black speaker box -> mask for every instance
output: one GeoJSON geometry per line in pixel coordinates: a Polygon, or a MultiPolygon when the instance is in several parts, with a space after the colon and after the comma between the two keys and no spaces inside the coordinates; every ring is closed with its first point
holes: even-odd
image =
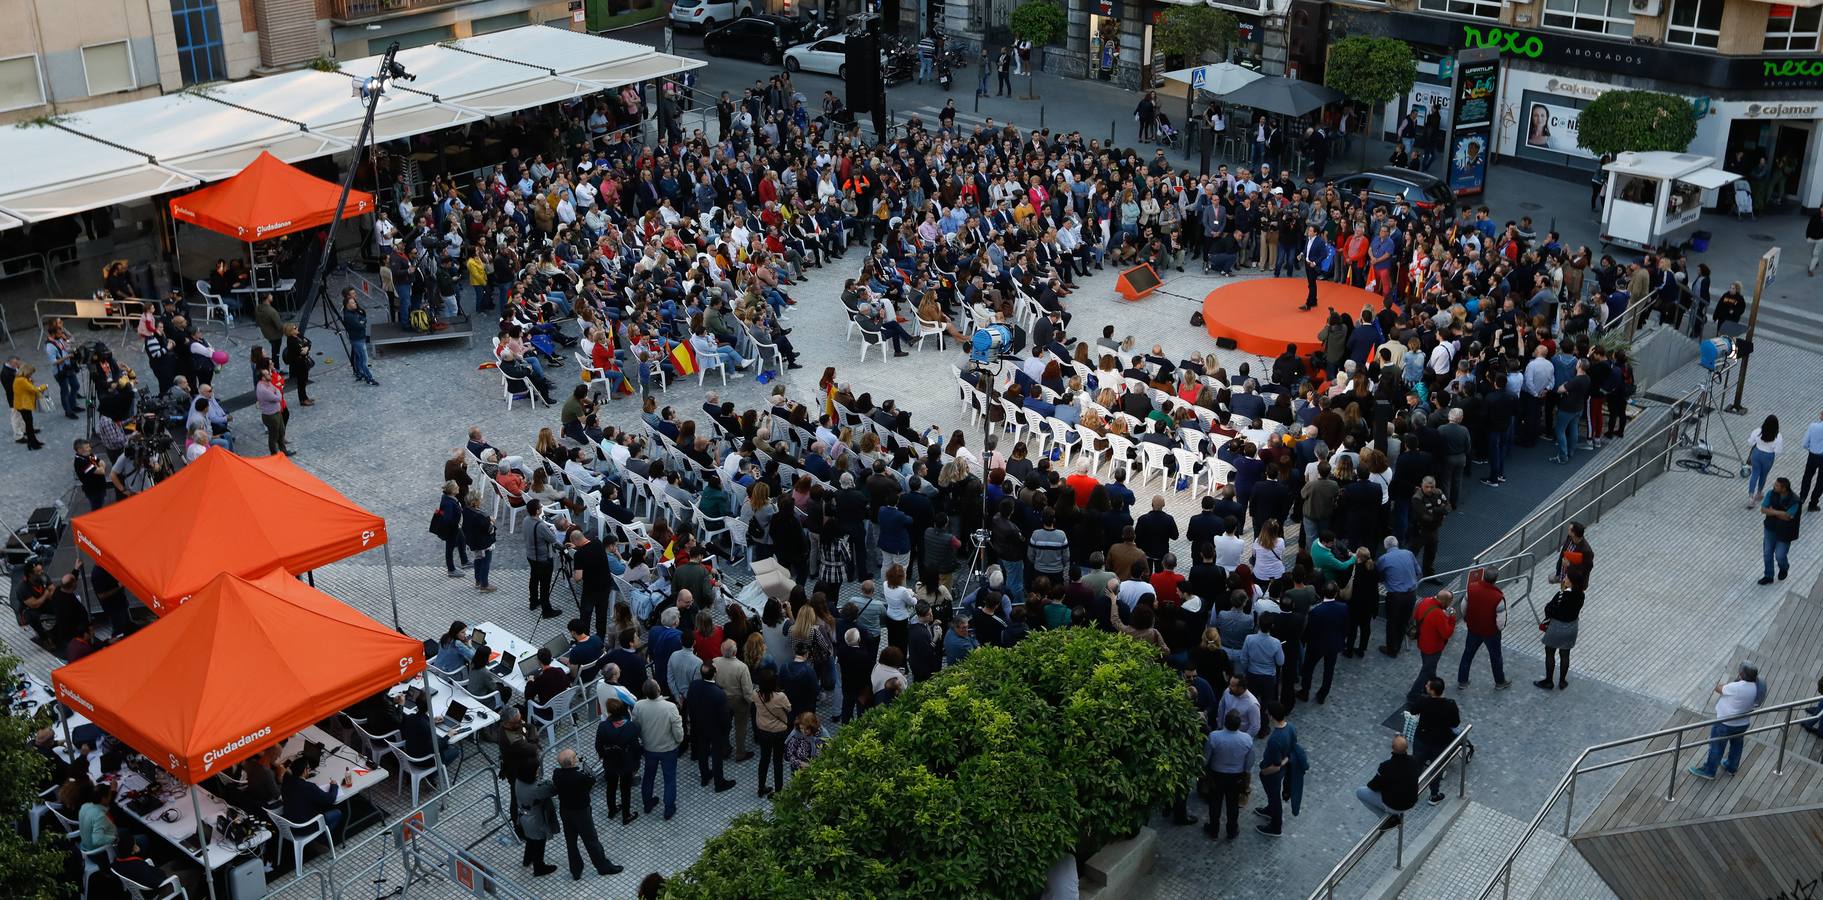
{"type": "Polygon", "coordinates": [[[1218,348],[1226,350],[1233,350],[1238,349],[1238,343],[1232,338],[1223,336],[1215,338],[1218,348]]]}

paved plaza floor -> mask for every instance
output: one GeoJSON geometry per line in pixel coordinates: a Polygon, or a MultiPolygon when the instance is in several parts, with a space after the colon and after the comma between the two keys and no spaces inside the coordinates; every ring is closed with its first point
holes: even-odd
{"type": "MultiPolygon", "coordinates": [[[[1823,568],[1809,541],[1795,546],[1791,582],[1758,588],[1759,517],[1747,509],[1744,482],[1673,470],[1590,530],[1599,559],[1568,692],[1541,693],[1528,684],[1541,664],[1534,631],[1516,614],[1505,655],[1513,690],[1495,691],[1485,662],[1477,662],[1473,685],[1458,698],[1479,747],[1469,782],[1477,822],[1524,822],[1581,747],[1654,729],[1756,643],[1787,588],[1806,592],[1823,568]]],[[[526,571],[516,535],[500,535],[495,595],[443,575],[440,543],[423,529],[436,504],[442,466],[472,424],[505,453],[529,453],[538,429],[556,424],[555,410],[505,407],[497,374],[477,368],[488,358],[486,344],[386,351],[372,366],[380,388],[355,384],[333,337],[318,333],[313,408],[295,410],[290,431],[300,464],[388,520],[405,631],[422,637],[440,633],[452,619],[496,622],[540,643],[555,630],[525,612],[526,571]]],[[[1199,830],[1155,822],[1163,839],[1148,897],[1288,897],[1308,891],[1373,821],[1352,797],[1385,753],[1391,734],[1381,723],[1396,710],[1418,663],[1410,651],[1398,659],[1343,660],[1327,705],[1301,704],[1293,716],[1312,761],[1303,811],[1276,841],[1247,830],[1237,842],[1210,842],[1199,830]]],[[[490,863],[545,897],[631,896],[641,875],[679,870],[734,815],[764,806],[753,794],[753,763],[733,767],[739,787],[718,796],[701,789],[688,763],[680,767],[680,815],[668,824],[648,815],[625,828],[597,804],[598,825],[610,856],[629,869],[618,877],[570,882],[564,872],[533,881],[517,866],[519,851],[485,836],[486,793],[470,785],[452,799],[451,830],[490,863]]],[[[950,366],[961,358],[953,347],[931,347],[906,358],[859,362],[860,343],[847,341],[837,293],[857,257],[853,254],[790,290],[799,303],[787,321],[806,368],[784,378],[794,397],[809,398],[825,365],[858,392],[897,400],[920,427],[967,428],[950,366]]],[[[1169,271],[1164,292],[1133,304],[1114,296],[1112,272],[1099,273],[1068,300],[1077,336],[1094,336],[1104,322],[1174,356],[1213,349],[1188,319],[1208,291],[1226,280],[1169,271]]],[[[1823,406],[1817,345],[1773,340],[1755,357],[1746,394],[1749,417],[1716,417],[1740,441],[1766,412],[1786,421],[1788,448],[1823,406]]],[[[1441,567],[1488,545],[1575,471],[1545,464],[1542,446],[1510,465],[1510,484],[1496,491],[1473,482],[1447,535],[1441,567]]],[[[0,449],[0,514],[11,525],[72,486],[67,450],[81,423],[55,418],[45,429],[46,450],[0,449]]],[[[1498,169],[1489,196],[1501,219],[1535,203],[1534,219],[1556,221],[1572,244],[1593,239],[1583,187],[1498,169]]],[[[1759,232],[1777,235],[1795,255],[1802,222],[1718,223],[1717,283],[1747,276],[1759,232]]],[[[317,584],[383,621],[390,617],[377,553],[324,568],[317,584]]],[[[1098,85],[1043,80],[1052,128],[1081,127],[1131,99],[1098,85]],[[1064,91],[1080,101],[1067,117],[1058,112],[1064,91]]],[[[748,377],[679,382],[659,399],[696,418],[706,389],[743,408],[759,405],[769,388],[748,377]]],[[[248,390],[247,353],[258,333],[243,324],[226,338],[232,361],[216,382],[224,397],[248,390]]],[[[1789,262],[1778,305],[1805,316],[1802,269],[1789,262]]],[[[40,675],[54,662],[13,629],[0,629],[5,641],[40,675]]],[[[235,423],[242,451],[257,455],[265,445],[256,415],[241,409],[235,423]]],[[[702,77],[707,88],[752,82],[742,65],[716,63],[702,77]]],[[[637,428],[637,405],[625,399],[607,405],[607,423],[637,428]]],[[[932,88],[895,90],[907,107],[937,108],[932,88]]],[[[1191,497],[1167,491],[1168,508],[1182,520],[1195,506],[1191,497]]],[[[1774,474],[1801,475],[1802,455],[1789,448],[1774,474]]],[[[1036,124],[1032,107],[999,101],[1022,126],[1036,124]]],[[[1698,376],[1693,367],[1668,378],[1670,394],[1698,376]]],[[[562,391],[577,382],[573,366],[551,373],[562,391]]],[[[1618,450],[1612,447],[1579,462],[1599,466],[1618,450]]],[[[1257,358],[1220,351],[1228,367],[1257,358]]],[[[1443,670],[1452,671],[1460,642],[1445,653],[1443,670]]],[[[308,881],[283,896],[313,896],[308,881]]],[[[1157,486],[1134,486],[1143,504],[1157,486]]],[[[561,843],[552,844],[551,859],[561,865],[561,843]]],[[[465,776],[487,761],[471,757],[465,776]]]]}

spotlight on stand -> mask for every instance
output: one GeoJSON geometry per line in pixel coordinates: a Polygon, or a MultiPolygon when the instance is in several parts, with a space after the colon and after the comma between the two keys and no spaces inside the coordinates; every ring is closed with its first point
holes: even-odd
{"type": "Polygon", "coordinates": [[[1699,346],[1699,365],[1712,373],[1730,361],[1738,358],[1740,354],[1734,339],[1724,335],[1719,335],[1702,342],[1699,346]]]}
{"type": "Polygon", "coordinates": [[[971,337],[969,356],[971,363],[983,366],[988,365],[1006,353],[1012,342],[1013,334],[1008,326],[1001,324],[990,324],[977,329],[971,337]]]}

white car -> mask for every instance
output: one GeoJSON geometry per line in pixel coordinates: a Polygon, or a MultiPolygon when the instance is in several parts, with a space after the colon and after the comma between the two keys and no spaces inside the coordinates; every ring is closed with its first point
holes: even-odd
{"type": "Polygon", "coordinates": [[[809,72],[833,75],[839,78],[846,78],[845,64],[846,60],[845,34],[835,34],[813,42],[789,48],[784,52],[784,64],[788,72],[809,72]]]}
{"type": "Polygon", "coordinates": [[[754,8],[751,2],[713,2],[709,0],[675,0],[668,15],[671,24],[675,29],[706,32],[740,17],[753,14],[754,8]]]}

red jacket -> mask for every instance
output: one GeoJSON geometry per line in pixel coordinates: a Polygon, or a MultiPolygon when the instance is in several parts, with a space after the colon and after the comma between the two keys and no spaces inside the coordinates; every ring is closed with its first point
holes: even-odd
{"type": "Polygon", "coordinates": [[[1500,631],[1497,621],[1498,610],[1504,602],[1503,592],[1493,583],[1485,580],[1470,581],[1467,591],[1464,617],[1464,622],[1471,634],[1486,637],[1497,635],[1500,631]]]}
{"type": "Polygon", "coordinates": [[[1418,635],[1416,641],[1421,654],[1437,654],[1442,652],[1453,633],[1456,624],[1448,609],[1436,596],[1423,598],[1414,611],[1414,620],[1418,622],[1418,635]]]}

